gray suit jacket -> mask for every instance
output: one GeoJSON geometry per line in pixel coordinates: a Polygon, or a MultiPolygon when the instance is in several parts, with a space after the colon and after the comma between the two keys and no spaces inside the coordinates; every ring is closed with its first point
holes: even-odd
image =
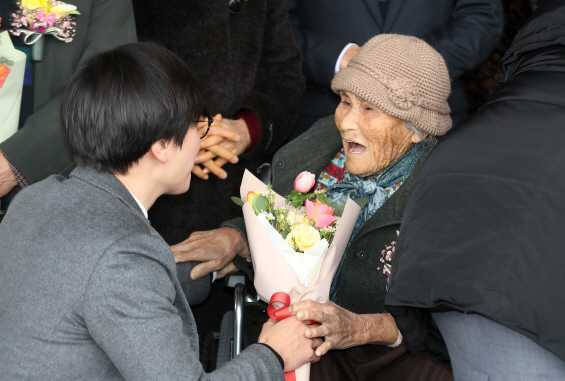
{"type": "Polygon", "coordinates": [[[0,145],[0,149],[23,175],[30,184],[44,179],[50,175],[58,173],[68,175],[74,167],[73,159],[66,148],[62,133],[61,122],[59,114],[62,95],[66,86],[76,69],[86,60],[96,53],[107,50],[122,44],[136,41],[136,35],[133,9],[131,0],[74,0],[69,2],[76,6],[81,15],[72,17],[76,24],[76,34],[71,43],[64,43],[50,36],[45,37],[44,55],[42,61],[33,63],[34,99],[34,112],[26,121],[22,129],[0,145]]]}
{"type": "Polygon", "coordinates": [[[251,380],[284,379],[279,360],[268,347],[259,344],[251,346],[222,368],[210,374],[205,374],[198,359],[198,337],[193,317],[178,280],[172,251],[144,217],[134,198],[116,177],[85,168],[77,168],[68,179],[56,175],[23,190],[14,200],[0,228],[0,365],[3,379],[50,380],[226,380],[240,379],[251,380]]]}

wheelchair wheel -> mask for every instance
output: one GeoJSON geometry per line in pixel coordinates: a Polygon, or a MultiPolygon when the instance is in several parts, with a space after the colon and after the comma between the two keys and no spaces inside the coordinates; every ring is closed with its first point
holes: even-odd
{"type": "Polygon", "coordinates": [[[232,359],[233,347],[234,323],[234,311],[229,311],[224,314],[222,319],[219,338],[217,360],[216,365],[216,369],[218,369],[226,363],[232,359]]]}

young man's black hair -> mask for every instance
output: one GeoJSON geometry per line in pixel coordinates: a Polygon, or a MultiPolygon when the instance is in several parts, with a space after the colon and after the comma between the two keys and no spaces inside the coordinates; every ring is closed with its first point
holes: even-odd
{"type": "Polygon", "coordinates": [[[62,104],[61,115],[63,126],[71,152],[77,165],[91,167],[100,172],[125,174],[149,149],[152,144],[161,139],[174,141],[180,148],[189,127],[194,126],[200,118],[208,116],[195,79],[187,65],[169,50],[155,43],[137,43],[124,45],[97,55],[89,60],[75,73],[66,90],[62,104]]]}

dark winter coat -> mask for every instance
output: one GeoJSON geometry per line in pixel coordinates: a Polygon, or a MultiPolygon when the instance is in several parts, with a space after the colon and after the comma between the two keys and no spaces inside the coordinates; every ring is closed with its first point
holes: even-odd
{"type": "Polygon", "coordinates": [[[562,324],[565,311],[564,275],[565,258],[565,0],[547,0],[520,31],[502,61],[501,66],[505,78],[494,98],[437,146],[422,168],[416,181],[404,215],[386,303],[412,351],[430,355],[447,362],[447,350],[439,332],[431,319],[430,312],[455,311],[480,314],[526,336],[565,361],[565,331],[562,324]]]}
{"type": "MultiPolygon", "coordinates": [[[[388,277],[382,272],[381,251],[397,239],[397,233],[413,180],[420,167],[433,147],[431,144],[424,151],[411,174],[394,194],[384,203],[358,233],[345,255],[346,257],[338,283],[338,296],[336,303],[356,313],[382,313],[384,309],[384,299],[386,292],[388,277]]],[[[333,115],[320,120],[308,131],[279,150],[275,155],[273,161],[273,190],[286,197],[292,191],[296,176],[303,171],[308,171],[318,176],[342,147],[341,136],[335,124],[333,115]]],[[[243,219],[238,219],[222,224],[235,228],[246,237],[243,219]]]]}
{"type": "Polygon", "coordinates": [[[134,7],[138,36],[141,41],[157,41],[178,54],[190,66],[198,81],[210,114],[221,113],[224,118],[235,118],[241,110],[251,110],[258,116],[261,128],[259,141],[252,150],[242,155],[238,164],[226,164],[224,168],[228,174],[228,179],[222,180],[213,175],[206,181],[193,176],[190,192],[179,196],[162,196],[150,211],[150,218],[154,227],[172,244],[186,239],[192,231],[217,228],[220,222],[235,217],[239,211],[231,202],[230,196],[239,194],[239,186],[245,166],[254,171],[261,162],[261,157],[275,152],[290,134],[298,113],[304,82],[301,72],[301,61],[300,52],[294,40],[283,0],[242,1],[241,12],[230,13],[227,0],[187,1],[174,0],[166,2],[150,0],[135,0],[134,7]]]}

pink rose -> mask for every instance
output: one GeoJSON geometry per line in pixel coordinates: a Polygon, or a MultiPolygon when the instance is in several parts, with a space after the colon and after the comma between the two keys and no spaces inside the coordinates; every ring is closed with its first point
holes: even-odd
{"type": "Polygon", "coordinates": [[[298,175],[295,181],[294,186],[295,190],[300,193],[307,193],[311,190],[315,183],[315,175],[309,172],[305,171],[298,175]]]}
{"type": "Polygon", "coordinates": [[[332,215],[322,215],[318,220],[315,225],[316,228],[325,228],[333,224],[337,219],[338,218],[332,215]]]}
{"type": "Polygon", "coordinates": [[[331,225],[331,224],[338,219],[333,215],[334,209],[323,203],[319,201],[317,201],[314,203],[306,199],[306,214],[309,220],[316,222],[315,227],[320,228],[324,228],[331,225]]]}

